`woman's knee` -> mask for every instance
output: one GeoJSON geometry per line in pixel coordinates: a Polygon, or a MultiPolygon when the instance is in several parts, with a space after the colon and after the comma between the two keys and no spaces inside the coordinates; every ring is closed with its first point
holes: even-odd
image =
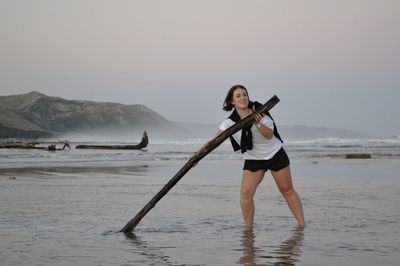
{"type": "Polygon", "coordinates": [[[259,170],[261,171],[254,172],[250,172],[252,171],[245,170],[243,173],[240,196],[242,202],[252,201],[257,189],[258,185],[262,182],[264,175],[265,171],[259,170]]]}
{"type": "Polygon", "coordinates": [[[245,201],[252,200],[255,193],[254,192],[254,188],[253,188],[249,186],[244,186],[246,187],[242,187],[241,190],[240,199],[241,201],[245,201]]]}
{"type": "Polygon", "coordinates": [[[278,187],[278,188],[282,194],[282,195],[287,196],[291,195],[291,194],[295,193],[290,172],[290,168],[289,166],[277,172],[272,172],[272,174],[278,187]]]}
{"type": "Polygon", "coordinates": [[[295,191],[292,185],[285,185],[287,184],[279,186],[279,189],[282,195],[286,197],[287,196],[289,196],[296,192],[295,191]]]}

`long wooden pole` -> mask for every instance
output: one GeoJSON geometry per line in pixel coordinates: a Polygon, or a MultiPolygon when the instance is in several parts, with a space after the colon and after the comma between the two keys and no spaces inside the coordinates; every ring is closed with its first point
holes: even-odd
{"type": "Polygon", "coordinates": [[[141,220],[156,204],[162,197],[166,195],[171,188],[175,186],[178,181],[195,165],[203,158],[212,151],[216,148],[228,138],[235,133],[249,125],[249,124],[254,123],[256,115],[260,113],[264,113],[268,111],[279,102],[279,99],[275,94],[271,99],[255,112],[243,119],[239,122],[230,127],[222,133],[210,141],[178,171],[162,189],[140,210],[135,217],[130,220],[121,230],[121,232],[127,233],[132,231],[135,227],[141,220]]]}

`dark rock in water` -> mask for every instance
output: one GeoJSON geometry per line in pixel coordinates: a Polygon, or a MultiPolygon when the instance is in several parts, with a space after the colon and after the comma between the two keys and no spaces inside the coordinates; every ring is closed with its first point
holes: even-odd
{"type": "Polygon", "coordinates": [[[371,159],[371,154],[361,153],[362,154],[358,153],[355,153],[351,154],[346,154],[346,159],[371,159]]]}

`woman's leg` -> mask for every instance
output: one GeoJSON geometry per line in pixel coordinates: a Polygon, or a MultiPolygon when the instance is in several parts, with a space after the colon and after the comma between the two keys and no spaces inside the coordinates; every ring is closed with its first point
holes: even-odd
{"type": "Polygon", "coordinates": [[[255,172],[252,172],[248,170],[244,170],[242,175],[241,192],[240,201],[242,212],[243,217],[246,229],[252,230],[253,224],[255,209],[253,198],[255,194],[257,188],[263,179],[265,172],[264,170],[259,170],[255,172]]]}
{"type": "Polygon", "coordinates": [[[294,189],[291,175],[290,166],[287,167],[278,171],[271,171],[273,177],[280,191],[285,199],[287,203],[289,208],[297,220],[298,224],[301,229],[305,227],[304,215],[302,205],[300,198],[297,193],[294,189]]]}

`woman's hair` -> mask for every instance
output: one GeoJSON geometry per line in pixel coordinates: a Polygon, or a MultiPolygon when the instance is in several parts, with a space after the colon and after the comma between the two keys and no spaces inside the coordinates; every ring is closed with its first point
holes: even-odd
{"type": "Polygon", "coordinates": [[[231,111],[232,110],[234,106],[232,105],[233,95],[235,90],[238,89],[242,89],[246,91],[247,93],[247,89],[242,85],[234,85],[228,92],[223,105],[223,110],[227,111],[231,111]]]}

